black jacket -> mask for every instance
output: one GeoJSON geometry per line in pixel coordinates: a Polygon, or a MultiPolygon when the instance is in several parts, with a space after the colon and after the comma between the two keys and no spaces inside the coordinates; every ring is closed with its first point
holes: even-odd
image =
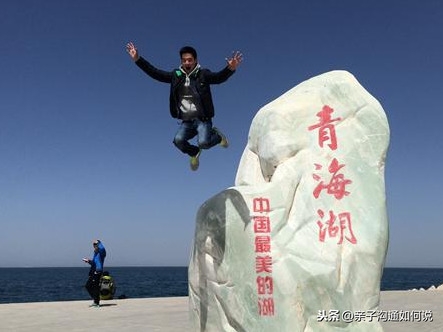
{"type": "MultiPolygon", "coordinates": [[[[170,72],[168,71],[161,70],[155,67],[142,57],[141,57],[134,63],[141,69],[152,78],[161,82],[170,83],[170,95],[169,99],[171,117],[181,119],[182,115],[180,109],[180,102],[179,93],[180,87],[185,83],[186,76],[180,69],[176,69],[170,72]]],[[[191,75],[190,79],[191,85],[195,90],[200,98],[203,109],[204,118],[212,118],[214,115],[214,108],[210,86],[210,84],[219,84],[224,82],[235,72],[226,67],[218,72],[212,72],[207,69],[199,69],[196,73],[191,75]]]]}

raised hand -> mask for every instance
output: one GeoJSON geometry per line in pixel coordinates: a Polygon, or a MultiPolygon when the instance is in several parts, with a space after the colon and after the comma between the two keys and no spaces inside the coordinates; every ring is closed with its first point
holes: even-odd
{"type": "Polygon", "coordinates": [[[243,54],[239,51],[235,51],[234,53],[233,51],[231,58],[226,58],[226,60],[228,64],[229,69],[234,71],[243,60],[243,54]]]}
{"type": "Polygon", "coordinates": [[[126,46],[126,50],[133,60],[136,61],[140,58],[139,57],[138,51],[136,47],[132,42],[128,42],[126,46]]]}

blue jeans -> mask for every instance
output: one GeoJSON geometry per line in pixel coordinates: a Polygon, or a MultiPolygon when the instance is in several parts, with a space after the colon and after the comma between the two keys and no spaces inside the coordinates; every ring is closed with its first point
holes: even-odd
{"type": "Polygon", "coordinates": [[[208,149],[220,143],[222,138],[218,134],[213,131],[212,126],[212,120],[202,121],[198,119],[188,121],[183,121],[180,126],[177,132],[173,141],[174,145],[180,150],[184,153],[190,156],[196,156],[200,149],[208,149]],[[198,134],[197,141],[198,146],[193,145],[188,142],[198,134]]]}

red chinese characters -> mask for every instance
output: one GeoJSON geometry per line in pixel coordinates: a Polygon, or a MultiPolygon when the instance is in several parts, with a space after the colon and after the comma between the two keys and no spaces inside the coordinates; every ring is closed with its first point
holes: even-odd
{"type": "MultiPolygon", "coordinates": [[[[336,200],[341,200],[352,193],[346,189],[352,184],[352,180],[348,179],[344,173],[346,165],[339,162],[337,158],[333,157],[328,166],[328,175],[322,177],[319,173],[324,166],[315,162],[314,166],[316,173],[312,175],[314,180],[319,182],[313,191],[313,195],[317,200],[322,193],[333,196],[336,200]]],[[[325,242],[327,237],[332,238],[338,238],[337,244],[342,244],[344,240],[356,245],[357,241],[352,228],[352,217],[350,212],[341,212],[337,214],[333,211],[329,209],[329,217],[324,221],[325,215],[323,209],[318,209],[317,213],[319,217],[317,224],[319,228],[319,242],[325,242]]],[[[329,142],[328,147],[334,151],[338,149],[338,142],[334,122],[340,121],[341,117],[332,118],[332,114],[335,110],[326,104],[319,113],[316,114],[319,119],[319,122],[308,127],[309,132],[318,129],[318,146],[323,149],[326,142],[329,142]]]]}
{"type": "MultiPolygon", "coordinates": [[[[338,160],[335,157],[330,164],[328,170],[331,175],[331,177],[327,183],[324,182],[318,174],[313,174],[313,178],[317,181],[321,181],[314,190],[313,194],[315,198],[318,198],[322,190],[326,189],[327,193],[333,195],[337,199],[341,199],[345,196],[349,195],[349,193],[346,189],[346,185],[353,183],[351,180],[346,179],[342,173],[337,173],[346,165],[342,164],[339,164],[338,160]]],[[[316,171],[322,169],[322,166],[318,164],[315,164],[316,171]]]]}
{"type": "Polygon", "coordinates": [[[255,252],[258,253],[269,253],[271,250],[271,239],[269,235],[265,235],[267,236],[256,236],[255,239],[255,252]]]}
{"type": "Polygon", "coordinates": [[[256,272],[257,274],[262,273],[272,273],[272,257],[270,256],[257,256],[256,259],[256,272]]]}
{"type": "Polygon", "coordinates": [[[270,220],[268,216],[255,216],[253,217],[254,225],[254,232],[257,233],[270,233],[270,220]]]}
{"type": "Polygon", "coordinates": [[[261,197],[253,199],[253,209],[254,215],[252,216],[253,224],[253,228],[255,236],[254,241],[254,247],[256,255],[255,259],[256,281],[256,286],[258,298],[258,311],[260,316],[274,316],[275,312],[275,305],[273,296],[274,282],[272,276],[272,266],[273,262],[271,252],[272,247],[271,236],[271,222],[269,216],[269,212],[271,211],[269,199],[261,197]]]}
{"type": "Polygon", "coordinates": [[[329,219],[324,222],[321,221],[324,217],[324,210],[317,210],[318,214],[321,219],[316,222],[320,229],[319,234],[319,238],[321,242],[324,242],[327,235],[332,238],[339,237],[337,244],[342,244],[344,239],[348,241],[353,244],[357,243],[355,236],[352,229],[351,214],[348,212],[341,213],[336,216],[333,211],[329,211],[329,219]]]}
{"type": "Polygon", "coordinates": [[[318,134],[318,139],[319,145],[323,148],[325,142],[329,142],[328,146],[332,150],[337,150],[337,139],[335,129],[333,123],[341,120],[341,118],[332,119],[331,115],[334,111],[330,106],[325,105],[320,112],[317,113],[317,117],[319,118],[319,122],[307,128],[311,131],[315,129],[319,129],[318,134]]]}
{"type": "Polygon", "coordinates": [[[263,295],[267,294],[272,295],[273,293],[273,281],[272,277],[268,276],[263,277],[259,276],[257,278],[257,286],[258,294],[263,295]]]}

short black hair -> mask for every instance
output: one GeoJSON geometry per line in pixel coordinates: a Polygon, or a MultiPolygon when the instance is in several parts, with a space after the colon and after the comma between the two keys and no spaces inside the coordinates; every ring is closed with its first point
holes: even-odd
{"type": "Polygon", "coordinates": [[[181,48],[179,54],[180,52],[180,57],[184,56],[182,55],[186,53],[192,54],[191,55],[195,58],[193,59],[197,59],[197,53],[195,49],[193,47],[189,46],[185,46],[181,48]]]}

